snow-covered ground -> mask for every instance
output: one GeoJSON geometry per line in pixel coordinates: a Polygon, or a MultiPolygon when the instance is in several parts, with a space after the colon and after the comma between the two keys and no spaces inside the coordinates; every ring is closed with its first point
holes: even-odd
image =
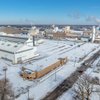
{"type": "MultiPolygon", "coordinates": [[[[7,77],[10,81],[12,85],[13,89],[15,93],[15,95],[19,95],[19,97],[15,99],[18,100],[27,100],[28,93],[26,88],[29,86],[30,86],[30,90],[29,88],[30,93],[30,97],[32,97],[36,100],[41,100],[39,99],[44,97],[44,96],[55,88],[74,71],[79,67],[82,62],[80,59],[84,59],[83,60],[92,55],[96,50],[100,49],[99,45],[98,44],[88,43],[79,43],[67,41],[59,41],[49,40],[45,40],[44,43],[37,46],[38,52],[42,57],[35,59],[32,60],[26,63],[22,64],[18,64],[14,65],[10,62],[0,59],[0,78],[3,78],[4,76],[4,72],[2,71],[5,66],[8,68],[7,73],[7,77]],[[31,81],[26,80],[22,79],[19,75],[20,70],[21,72],[21,67],[25,67],[34,70],[40,70],[46,67],[54,62],[59,58],[61,58],[62,57],[68,57],[68,61],[67,64],[46,75],[40,79],[35,80],[31,81]]],[[[70,100],[72,99],[67,99],[70,100]]],[[[66,98],[65,100],[67,100],[66,98]]]]}
{"type": "MultiPolygon", "coordinates": [[[[84,73],[94,78],[96,77],[99,78],[100,81],[100,56],[97,60],[96,59],[94,63],[93,63],[91,68],[88,68],[86,72],[84,73]]],[[[74,87],[71,88],[71,89],[66,92],[60,97],[59,96],[58,100],[74,100],[73,97],[73,92],[74,94],[73,89],[74,87]]],[[[91,100],[100,100],[100,93],[96,92],[93,92],[91,96],[91,100]]],[[[99,85],[95,85],[95,89],[98,89],[100,92],[100,86],[99,85]]]]}

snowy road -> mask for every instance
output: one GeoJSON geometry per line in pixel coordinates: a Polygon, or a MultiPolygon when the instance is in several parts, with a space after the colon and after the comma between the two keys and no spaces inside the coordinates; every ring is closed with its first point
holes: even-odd
{"type": "Polygon", "coordinates": [[[78,80],[79,76],[81,76],[84,71],[86,71],[90,66],[91,68],[91,64],[93,64],[93,63],[100,55],[99,51],[100,53],[100,50],[91,57],[85,61],[85,62],[89,64],[87,66],[83,65],[74,72],[66,79],[52,92],[50,93],[44,98],[41,100],[55,100],[60,96],[66,91],[70,89],[77,80],[78,80]],[[81,71],[83,72],[80,72],[81,71]]]}

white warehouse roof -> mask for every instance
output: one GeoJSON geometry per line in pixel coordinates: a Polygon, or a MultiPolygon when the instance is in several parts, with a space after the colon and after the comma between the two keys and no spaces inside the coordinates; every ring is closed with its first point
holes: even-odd
{"type": "Polygon", "coordinates": [[[1,36],[0,34],[0,51],[2,51],[10,53],[14,53],[19,52],[24,50],[33,49],[33,46],[31,46],[27,44],[28,38],[12,37],[13,36],[1,36]]]}
{"type": "Polygon", "coordinates": [[[0,40],[0,50],[11,52],[15,52],[21,47],[22,47],[23,44],[22,43],[18,44],[18,43],[8,41],[0,40]]]}
{"type": "Polygon", "coordinates": [[[24,38],[22,37],[12,36],[4,35],[0,35],[0,39],[3,40],[7,40],[13,42],[19,42],[23,43],[29,39],[25,37],[24,38]]]}

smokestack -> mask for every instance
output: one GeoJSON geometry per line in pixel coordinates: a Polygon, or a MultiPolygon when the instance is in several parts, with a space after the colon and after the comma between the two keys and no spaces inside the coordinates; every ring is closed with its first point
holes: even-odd
{"type": "Polygon", "coordinates": [[[33,46],[35,46],[35,36],[33,36],[33,46]]]}
{"type": "Polygon", "coordinates": [[[92,38],[92,42],[94,42],[95,38],[96,32],[95,26],[93,26],[92,38]]]}
{"type": "Polygon", "coordinates": [[[35,46],[35,34],[36,36],[39,32],[39,31],[36,27],[32,27],[29,32],[31,34],[29,35],[33,37],[32,38],[33,46],[35,46]]]}
{"type": "Polygon", "coordinates": [[[94,25],[93,27],[93,34],[97,33],[96,32],[96,29],[94,25]]]}

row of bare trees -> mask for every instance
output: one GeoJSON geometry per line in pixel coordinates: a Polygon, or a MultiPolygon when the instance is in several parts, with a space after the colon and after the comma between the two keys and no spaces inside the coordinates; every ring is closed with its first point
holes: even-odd
{"type": "MultiPolygon", "coordinates": [[[[92,78],[88,75],[83,75],[83,76],[79,78],[79,80],[75,83],[73,91],[74,91],[74,100],[91,100],[91,97],[94,92],[100,93],[100,83],[99,79],[97,78],[94,79],[92,78]],[[98,85],[98,89],[99,91],[96,91],[94,86],[97,85],[98,85]]],[[[98,95],[99,95],[99,94],[98,93],[98,95]]]]}
{"type": "MultiPolygon", "coordinates": [[[[9,81],[6,76],[8,75],[6,75],[7,73],[7,68],[6,67],[3,69],[4,73],[4,78],[2,79],[0,79],[0,100],[15,100],[16,97],[14,95],[14,91],[12,91],[12,87],[10,82],[9,81]]],[[[28,92],[28,96],[27,100],[34,100],[34,98],[30,98],[29,95],[29,87],[27,88],[28,92]]]]}

